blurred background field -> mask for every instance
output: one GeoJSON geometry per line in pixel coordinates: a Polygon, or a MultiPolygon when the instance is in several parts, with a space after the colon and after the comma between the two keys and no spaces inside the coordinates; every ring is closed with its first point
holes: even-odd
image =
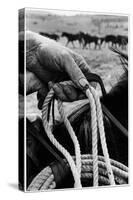
{"type": "Polygon", "coordinates": [[[80,31],[91,33],[97,35],[118,34],[122,34],[127,35],[128,28],[127,23],[128,17],[126,16],[104,15],[93,15],[88,13],[88,15],[81,12],[81,13],[74,15],[74,13],[69,15],[69,11],[68,11],[67,15],[60,15],[53,12],[46,13],[45,11],[39,10],[26,9],[26,29],[29,29],[36,32],[40,32],[42,31],[52,33],[61,33],[65,31],[65,32],[76,33],[80,31]]]}
{"type": "MultiPolygon", "coordinates": [[[[85,33],[88,33],[95,36],[102,37],[110,34],[115,35],[123,35],[128,36],[128,16],[100,15],[93,15],[80,13],[76,13],[76,15],[69,13],[69,12],[65,15],[58,13],[54,12],[48,12],[35,10],[26,9],[26,29],[39,33],[39,32],[43,32],[53,34],[55,33],[61,36],[62,32],[66,32],[75,34],[81,31],[85,33]]],[[[100,49],[94,49],[92,44],[91,48],[84,49],[79,45],[78,41],[74,41],[75,49],[71,43],[68,46],[68,47],[82,55],[85,59],[90,67],[92,71],[100,75],[105,85],[106,90],[109,91],[112,86],[117,82],[120,76],[123,72],[120,61],[116,54],[111,51],[106,44],[100,49]]],[[[33,94],[26,97],[26,106],[27,112],[28,117],[30,114],[31,116],[40,115],[40,111],[38,110],[37,105],[36,93],[33,94]]],[[[57,41],[64,45],[65,45],[67,41],[65,37],[59,37],[61,38],[57,41]]],[[[65,104],[66,110],[72,109],[70,107],[77,104],[75,102],[71,104],[65,104]]],[[[20,18],[20,22],[22,22],[23,18],[20,18]]],[[[127,52],[127,48],[123,51],[127,52]]]]}

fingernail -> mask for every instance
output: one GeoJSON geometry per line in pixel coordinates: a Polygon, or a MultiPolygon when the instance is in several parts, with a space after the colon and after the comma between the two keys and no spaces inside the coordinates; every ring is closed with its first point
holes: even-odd
{"type": "Polygon", "coordinates": [[[84,88],[88,88],[89,87],[89,83],[88,82],[85,78],[81,78],[79,81],[80,86],[84,89],[84,88]]]}

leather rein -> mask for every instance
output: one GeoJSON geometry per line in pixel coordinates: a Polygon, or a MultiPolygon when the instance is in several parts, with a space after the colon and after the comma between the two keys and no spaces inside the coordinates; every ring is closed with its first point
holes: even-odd
{"type": "MultiPolygon", "coordinates": [[[[128,137],[128,130],[120,123],[121,122],[117,120],[119,119],[115,119],[117,118],[113,115],[111,113],[106,106],[102,103],[101,103],[104,114],[109,118],[118,129],[122,132],[124,136],[128,137]]],[[[89,82],[94,81],[98,83],[100,84],[98,85],[100,85],[103,97],[107,94],[102,80],[101,77],[96,74],[92,73],[90,73],[87,77],[87,80],[88,78],[89,82]]]]}

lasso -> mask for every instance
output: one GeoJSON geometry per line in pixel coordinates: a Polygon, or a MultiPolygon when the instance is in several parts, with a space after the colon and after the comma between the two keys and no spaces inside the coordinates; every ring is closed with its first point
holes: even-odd
{"type": "MultiPolygon", "coordinates": [[[[103,121],[103,116],[100,102],[99,97],[93,87],[89,86],[86,91],[86,95],[88,98],[91,110],[91,119],[92,141],[92,155],[81,155],[79,143],[72,127],[65,113],[62,102],[58,99],[58,109],[61,116],[73,142],[75,149],[75,157],[72,157],[68,151],[58,142],[52,133],[52,129],[47,120],[49,102],[52,100],[54,93],[53,89],[50,90],[44,102],[42,109],[42,119],[44,128],[47,135],[50,140],[55,147],[63,154],[67,161],[70,167],[75,182],[74,187],[76,188],[80,188],[82,187],[81,183],[81,179],[86,177],[91,178],[93,177],[93,185],[98,187],[99,181],[108,184],[115,185],[115,179],[120,183],[126,183],[128,176],[128,168],[125,166],[113,160],[109,159],[109,156],[106,141],[104,128],[103,121]],[[98,132],[99,130],[101,144],[103,152],[104,157],[98,155],[98,132]],[[106,178],[102,175],[105,175],[109,178],[106,178]],[[121,180],[120,178],[121,175],[121,180]]],[[[28,190],[49,189],[55,188],[56,184],[50,167],[48,167],[43,170],[35,177],[30,185],[29,184],[28,190]]]]}

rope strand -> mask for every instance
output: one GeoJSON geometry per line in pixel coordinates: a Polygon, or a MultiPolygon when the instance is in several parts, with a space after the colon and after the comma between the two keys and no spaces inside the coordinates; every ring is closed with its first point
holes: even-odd
{"type": "Polygon", "coordinates": [[[54,94],[54,92],[52,88],[45,99],[42,109],[42,115],[43,125],[47,135],[50,140],[55,147],[64,155],[68,162],[70,166],[75,182],[75,187],[80,188],[82,187],[81,184],[80,176],[78,172],[77,167],[76,167],[73,159],[67,150],[57,141],[53,135],[50,127],[47,121],[47,117],[48,107],[49,102],[53,96],[54,94]]]}
{"type": "MultiPolygon", "coordinates": [[[[52,176],[51,178],[52,172],[52,171],[50,167],[46,167],[35,177],[31,183],[28,188],[28,191],[34,191],[41,190],[45,188],[46,188],[45,184],[47,185],[47,189],[54,189],[56,188],[56,184],[55,179],[54,181],[52,176]],[[48,178],[50,177],[51,177],[50,181],[48,178]],[[49,185],[48,186],[48,181],[50,182],[49,183],[49,185]],[[47,179],[49,180],[46,181],[47,179]]],[[[114,160],[110,159],[110,163],[111,163],[114,176],[117,183],[118,184],[128,184],[128,167],[114,160]]],[[[86,182],[91,181],[93,177],[93,156],[89,154],[85,154],[81,156],[82,166],[81,175],[81,179],[86,182]]],[[[108,178],[108,174],[106,166],[105,159],[103,156],[98,156],[99,175],[99,185],[109,185],[110,183],[109,179],[108,178]]],[[[73,155],[73,159],[75,160],[76,159],[73,155]]],[[[64,181],[63,178],[62,181],[64,181]]]]}
{"type": "Polygon", "coordinates": [[[93,163],[93,184],[94,186],[98,186],[98,152],[97,139],[98,141],[97,136],[97,131],[98,133],[97,126],[97,122],[96,111],[96,107],[95,103],[94,98],[89,89],[86,92],[86,94],[89,100],[91,111],[91,120],[92,136],[92,147],[93,163]]]}
{"type": "MultiPolygon", "coordinates": [[[[90,85],[89,87],[86,91],[86,96],[88,97],[90,105],[91,111],[91,119],[92,139],[92,145],[93,165],[93,184],[94,186],[98,186],[98,175],[99,177],[98,170],[98,131],[99,129],[101,144],[102,148],[104,157],[105,157],[105,161],[107,169],[109,180],[111,185],[114,185],[115,183],[113,172],[112,168],[111,167],[109,156],[106,141],[105,134],[103,122],[103,116],[100,101],[98,95],[97,95],[95,90],[90,85]]],[[[45,99],[42,110],[42,115],[43,125],[47,135],[54,146],[64,155],[70,166],[74,179],[75,183],[75,187],[82,187],[80,177],[81,179],[81,156],[79,143],[72,127],[64,111],[62,102],[58,99],[58,109],[61,116],[67,129],[74,144],[75,150],[76,160],[76,164],[75,164],[73,159],[69,152],[57,141],[52,133],[51,127],[50,126],[47,120],[48,108],[49,103],[52,99],[54,94],[54,92],[52,88],[45,99]]]]}
{"type": "Polygon", "coordinates": [[[58,101],[58,109],[61,116],[67,129],[74,144],[75,150],[76,160],[76,164],[79,175],[81,176],[81,156],[79,143],[77,138],[71,125],[67,117],[66,116],[63,106],[62,102],[59,100],[58,101]]]}
{"type": "Polygon", "coordinates": [[[111,166],[109,158],[109,156],[106,140],[104,127],[103,120],[103,115],[100,102],[99,98],[95,90],[91,87],[90,88],[90,89],[94,97],[96,105],[97,111],[98,129],[99,127],[100,138],[103,152],[105,159],[106,164],[109,178],[110,182],[111,185],[115,185],[115,182],[112,169],[111,166]]]}

